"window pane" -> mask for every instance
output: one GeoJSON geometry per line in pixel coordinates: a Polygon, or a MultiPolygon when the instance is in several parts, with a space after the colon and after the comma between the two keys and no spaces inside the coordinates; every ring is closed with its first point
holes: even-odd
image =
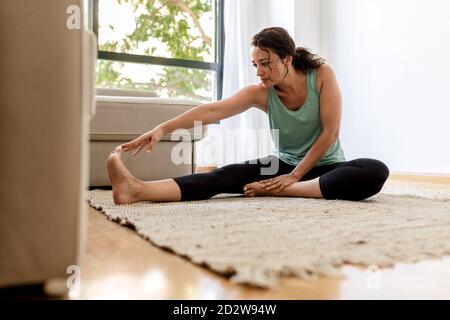
{"type": "Polygon", "coordinates": [[[99,49],[101,50],[125,53],[194,60],[209,62],[214,62],[214,42],[215,18],[213,6],[213,0],[99,0],[99,12],[98,16],[99,22],[99,49]]]}
{"type": "Polygon", "coordinates": [[[192,99],[203,102],[212,102],[216,94],[212,88],[216,87],[213,82],[216,78],[216,74],[214,71],[165,66],[154,65],[103,60],[98,60],[96,68],[96,79],[97,87],[104,88],[112,88],[136,90],[152,92],[161,97],[172,97],[192,99]]]}

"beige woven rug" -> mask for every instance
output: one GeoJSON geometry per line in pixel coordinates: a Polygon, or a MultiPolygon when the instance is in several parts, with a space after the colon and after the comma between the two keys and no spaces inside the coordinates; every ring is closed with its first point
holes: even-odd
{"type": "Polygon", "coordinates": [[[89,191],[87,195],[90,206],[100,210],[110,219],[125,224],[132,225],[141,236],[158,246],[166,248],[194,262],[231,277],[231,281],[266,287],[272,287],[281,275],[313,279],[319,275],[341,277],[340,267],[347,263],[382,266],[391,266],[396,262],[415,262],[423,259],[438,258],[450,253],[450,194],[446,191],[386,186],[380,194],[360,202],[312,199],[271,197],[247,198],[234,195],[220,195],[205,201],[157,203],[147,202],[117,206],[113,203],[111,191],[97,190],[89,191]]]}

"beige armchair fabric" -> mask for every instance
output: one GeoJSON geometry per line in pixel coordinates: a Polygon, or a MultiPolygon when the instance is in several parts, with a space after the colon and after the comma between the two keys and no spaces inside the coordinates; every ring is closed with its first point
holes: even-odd
{"type": "Polygon", "coordinates": [[[38,283],[57,278],[66,281],[68,266],[79,265],[84,246],[84,235],[86,231],[87,206],[84,195],[88,182],[88,137],[89,113],[93,113],[93,69],[96,54],[95,41],[92,35],[83,31],[83,9],[81,0],[15,0],[0,1],[0,46],[1,50],[0,71],[0,147],[3,152],[0,163],[0,287],[38,283]],[[68,29],[67,21],[71,14],[80,14],[80,29],[68,29]],[[81,10],[68,11],[70,6],[81,10]]]}

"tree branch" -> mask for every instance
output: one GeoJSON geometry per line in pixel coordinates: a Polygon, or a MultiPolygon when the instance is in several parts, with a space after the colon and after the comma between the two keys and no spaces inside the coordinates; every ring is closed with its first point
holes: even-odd
{"type": "Polygon", "coordinates": [[[208,45],[211,46],[211,38],[207,36],[200,23],[198,19],[194,13],[192,11],[185,3],[180,0],[170,0],[167,2],[169,2],[177,6],[183,11],[189,15],[193,21],[196,27],[200,32],[204,42],[208,45]]]}

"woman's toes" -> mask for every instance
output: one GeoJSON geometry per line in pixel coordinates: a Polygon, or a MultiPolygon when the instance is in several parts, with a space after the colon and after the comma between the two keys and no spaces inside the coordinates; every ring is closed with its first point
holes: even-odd
{"type": "Polygon", "coordinates": [[[122,151],[121,146],[119,146],[115,148],[112,153],[116,156],[120,156],[121,152],[122,151]]]}

